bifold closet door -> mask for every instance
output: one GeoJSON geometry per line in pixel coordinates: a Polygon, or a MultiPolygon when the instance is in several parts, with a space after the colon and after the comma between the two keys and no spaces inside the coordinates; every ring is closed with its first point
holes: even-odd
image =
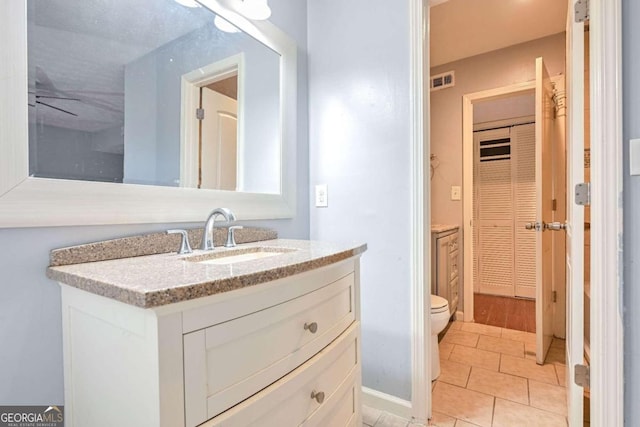
{"type": "Polygon", "coordinates": [[[512,127],[474,133],[475,152],[474,183],[474,228],[473,232],[474,258],[474,290],[485,294],[534,298],[536,282],[536,235],[524,229],[526,223],[535,221],[536,208],[535,153],[535,124],[526,124],[512,127]]]}
{"type": "Polygon", "coordinates": [[[510,132],[507,128],[474,133],[475,154],[474,180],[475,192],[474,208],[475,214],[474,227],[475,241],[474,254],[476,258],[477,282],[475,289],[482,293],[507,296],[514,296],[514,258],[513,243],[514,239],[513,220],[514,207],[513,200],[511,145],[510,132]]]}
{"type": "Polygon", "coordinates": [[[535,159],[536,151],[535,124],[513,126],[511,133],[514,150],[513,149],[514,211],[514,272],[515,284],[514,295],[520,297],[535,298],[536,286],[536,234],[525,228],[526,223],[536,222],[536,188],[535,159]]]}

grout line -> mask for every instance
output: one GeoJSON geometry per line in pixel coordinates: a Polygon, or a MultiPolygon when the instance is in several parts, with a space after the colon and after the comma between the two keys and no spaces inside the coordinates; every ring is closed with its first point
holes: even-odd
{"type": "Polygon", "coordinates": [[[529,381],[531,380],[527,378],[527,390],[528,406],[531,406],[531,395],[530,386],[529,381]]]}
{"type": "Polygon", "coordinates": [[[494,397],[493,402],[492,412],[491,419],[491,424],[492,426],[494,421],[495,415],[496,403],[497,399],[498,398],[494,397]]]}

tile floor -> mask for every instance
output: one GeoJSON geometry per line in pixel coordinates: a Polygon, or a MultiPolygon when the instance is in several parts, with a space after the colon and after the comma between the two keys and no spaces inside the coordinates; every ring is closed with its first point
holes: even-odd
{"type": "Polygon", "coordinates": [[[545,364],[541,366],[535,363],[535,334],[476,323],[453,322],[440,343],[441,375],[433,384],[433,414],[432,425],[443,427],[456,427],[479,426],[484,427],[539,426],[550,427],[567,425],[567,416],[565,381],[566,374],[564,340],[554,339],[545,364]]]}
{"type": "MultiPolygon", "coordinates": [[[[495,427],[534,426],[546,427],[567,426],[567,416],[565,381],[565,340],[554,339],[545,364],[541,366],[535,363],[535,334],[476,323],[452,322],[440,344],[441,375],[433,384],[433,417],[430,425],[442,427],[495,427]]],[[[394,415],[371,408],[363,407],[363,427],[416,427],[421,426],[394,415]]]]}

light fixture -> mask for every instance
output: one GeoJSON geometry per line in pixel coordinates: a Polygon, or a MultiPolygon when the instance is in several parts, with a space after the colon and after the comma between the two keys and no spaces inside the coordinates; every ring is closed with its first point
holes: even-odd
{"type": "Polygon", "coordinates": [[[271,10],[268,4],[268,0],[242,0],[238,7],[238,11],[244,16],[249,19],[254,20],[264,20],[268,19],[271,15],[271,10]]]}
{"type": "Polygon", "coordinates": [[[181,5],[186,7],[193,8],[200,7],[200,4],[194,0],[173,0],[176,2],[181,5]]]}
{"type": "Polygon", "coordinates": [[[240,31],[239,29],[229,22],[217,14],[214,19],[214,23],[216,27],[220,30],[224,32],[231,33],[236,33],[240,31]]]}

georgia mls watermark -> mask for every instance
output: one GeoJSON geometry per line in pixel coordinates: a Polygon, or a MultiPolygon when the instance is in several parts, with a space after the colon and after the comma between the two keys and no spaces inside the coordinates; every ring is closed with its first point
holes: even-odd
{"type": "Polygon", "coordinates": [[[0,406],[0,427],[64,427],[64,406],[0,406]]]}

